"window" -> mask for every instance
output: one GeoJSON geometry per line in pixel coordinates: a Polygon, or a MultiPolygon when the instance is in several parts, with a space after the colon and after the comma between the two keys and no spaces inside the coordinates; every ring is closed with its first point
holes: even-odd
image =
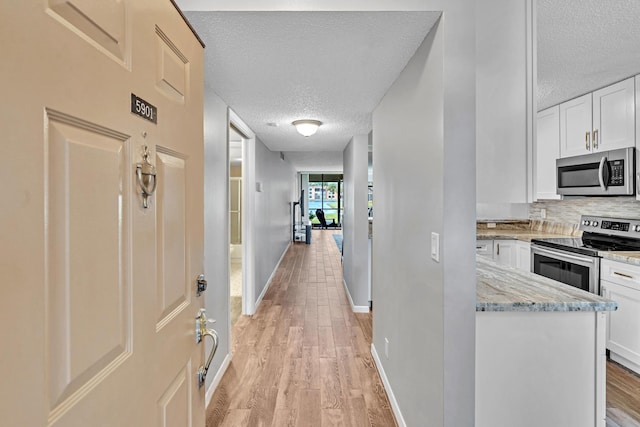
{"type": "Polygon", "coordinates": [[[334,222],[339,225],[341,221],[343,213],[342,204],[343,200],[342,195],[343,178],[342,174],[309,174],[308,197],[309,200],[308,212],[313,215],[312,224],[321,224],[315,214],[317,209],[323,210],[327,224],[334,222]]]}

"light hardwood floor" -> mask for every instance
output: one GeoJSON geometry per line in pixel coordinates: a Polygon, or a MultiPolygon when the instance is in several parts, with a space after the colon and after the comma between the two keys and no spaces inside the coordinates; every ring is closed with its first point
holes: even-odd
{"type": "Polygon", "coordinates": [[[640,376],[628,370],[615,362],[609,361],[607,363],[607,426],[618,427],[640,427],[640,376]]]}
{"type": "Polygon", "coordinates": [[[339,252],[332,236],[335,230],[313,230],[312,245],[297,243],[292,245],[282,262],[267,293],[254,316],[240,316],[233,330],[232,339],[233,360],[212,398],[207,414],[207,426],[271,426],[275,427],[296,426],[316,426],[391,427],[396,425],[387,397],[370,353],[371,333],[371,317],[368,313],[355,315],[351,310],[342,283],[342,269],[339,252]]]}

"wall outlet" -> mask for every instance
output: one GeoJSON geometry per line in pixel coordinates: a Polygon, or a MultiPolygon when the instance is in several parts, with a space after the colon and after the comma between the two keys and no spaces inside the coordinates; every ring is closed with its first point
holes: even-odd
{"type": "Polygon", "coordinates": [[[488,222],[490,223],[487,223],[487,228],[496,228],[496,223],[492,222],[488,222]]]}
{"type": "Polygon", "coordinates": [[[547,215],[546,209],[545,208],[541,208],[540,214],[541,218],[542,219],[546,219],[547,215]]]}
{"type": "Polygon", "coordinates": [[[389,359],[389,342],[388,338],[385,337],[384,341],[385,341],[384,351],[386,359],[389,359]]]}

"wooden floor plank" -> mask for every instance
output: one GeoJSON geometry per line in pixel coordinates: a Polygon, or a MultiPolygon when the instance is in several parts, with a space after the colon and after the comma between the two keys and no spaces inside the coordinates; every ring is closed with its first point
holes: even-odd
{"type": "Polygon", "coordinates": [[[622,427],[640,426],[640,376],[620,365],[615,362],[607,361],[607,417],[614,421],[622,427]]]}
{"type": "Polygon", "coordinates": [[[293,244],[283,259],[262,302],[253,316],[240,316],[233,329],[231,338],[233,354],[232,362],[213,395],[207,413],[207,427],[234,426],[312,427],[317,426],[391,427],[396,425],[370,352],[371,338],[371,315],[367,313],[354,315],[344,290],[340,255],[332,235],[335,231],[314,230],[311,245],[293,244]]]}

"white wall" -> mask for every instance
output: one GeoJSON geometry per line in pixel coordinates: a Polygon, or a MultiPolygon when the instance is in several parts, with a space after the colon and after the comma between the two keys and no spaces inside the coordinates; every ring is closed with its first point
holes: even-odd
{"type": "Polygon", "coordinates": [[[512,203],[526,203],[531,200],[533,171],[532,166],[533,117],[536,111],[533,83],[534,62],[533,39],[533,16],[530,0],[483,0],[482,5],[477,8],[476,36],[477,136],[477,202],[503,204],[512,203]]]}
{"type": "Polygon", "coordinates": [[[255,177],[256,183],[262,183],[262,192],[248,189],[255,198],[255,220],[254,237],[255,259],[255,298],[259,297],[276,267],[279,260],[291,241],[292,236],[291,203],[300,196],[295,185],[296,177],[296,172],[289,162],[280,158],[280,153],[271,151],[256,137],[255,142],[255,177]]]}
{"type": "MultiPolygon", "coordinates": [[[[208,283],[208,288],[204,295],[208,317],[216,319],[214,327],[219,336],[219,346],[206,379],[206,388],[208,389],[216,373],[220,368],[225,357],[230,353],[229,320],[229,271],[228,254],[229,250],[228,173],[228,107],[211,89],[205,87],[204,128],[205,181],[204,185],[205,197],[204,204],[205,208],[204,223],[205,276],[208,283]]],[[[205,339],[208,353],[210,342],[205,339]]]]}
{"type": "Polygon", "coordinates": [[[368,309],[368,212],[367,208],[368,182],[368,135],[358,135],[353,137],[343,152],[344,183],[343,190],[344,211],[343,226],[343,277],[354,305],[361,309],[368,309]]]}
{"type": "Polygon", "coordinates": [[[375,229],[373,243],[373,335],[374,345],[403,419],[407,426],[474,426],[475,279],[475,55],[475,3],[471,1],[425,2],[435,10],[444,10],[442,17],[375,110],[373,116],[375,204],[375,229]],[[440,263],[429,258],[432,231],[440,234],[440,263]],[[385,338],[389,339],[389,357],[384,356],[385,338]]]}

